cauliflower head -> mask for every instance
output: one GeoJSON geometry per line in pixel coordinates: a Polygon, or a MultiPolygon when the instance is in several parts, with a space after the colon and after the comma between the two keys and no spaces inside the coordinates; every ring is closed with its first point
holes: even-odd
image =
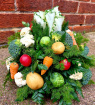
{"type": "Polygon", "coordinates": [[[14,78],[15,82],[18,87],[22,87],[22,86],[26,85],[26,80],[23,80],[23,74],[20,72],[19,72],[15,74],[14,78]]]}

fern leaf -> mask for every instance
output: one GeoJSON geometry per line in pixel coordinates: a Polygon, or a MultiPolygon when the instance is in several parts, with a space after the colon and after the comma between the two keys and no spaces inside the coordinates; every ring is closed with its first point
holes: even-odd
{"type": "Polygon", "coordinates": [[[27,98],[29,94],[33,94],[34,92],[35,91],[31,89],[26,85],[20,88],[18,88],[17,93],[16,101],[22,101],[26,99],[27,98]]]}
{"type": "Polygon", "coordinates": [[[7,82],[8,81],[12,81],[10,74],[10,73],[9,71],[5,77],[3,85],[5,89],[5,86],[7,82]]]}
{"type": "Polygon", "coordinates": [[[41,92],[40,89],[36,91],[35,91],[33,95],[32,96],[33,101],[37,103],[42,105],[44,102],[44,98],[43,100],[44,96],[43,94],[44,90],[41,89],[41,92]]]}

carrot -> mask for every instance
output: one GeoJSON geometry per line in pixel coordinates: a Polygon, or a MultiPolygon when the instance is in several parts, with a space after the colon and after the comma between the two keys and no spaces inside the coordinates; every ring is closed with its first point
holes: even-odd
{"type": "Polygon", "coordinates": [[[72,31],[68,31],[70,32],[66,32],[72,37],[73,43],[73,45],[77,45],[76,41],[74,37],[74,35],[72,31]]]}
{"type": "Polygon", "coordinates": [[[10,64],[10,68],[11,78],[14,79],[14,75],[18,72],[19,65],[15,62],[14,62],[10,64]]]}
{"type": "MultiPolygon", "coordinates": [[[[53,59],[50,57],[46,56],[43,61],[43,64],[47,66],[48,68],[49,70],[49,68],[52,64],[53,63],[53,59]]],[[[41,70],[41,75],[45,74],[47,70],[41,70]]]]}

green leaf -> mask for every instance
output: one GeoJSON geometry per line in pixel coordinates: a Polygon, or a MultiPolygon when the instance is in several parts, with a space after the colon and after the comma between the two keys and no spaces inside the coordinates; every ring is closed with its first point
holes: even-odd
{"type": "Polygon", "coordinates": [[[33,73],[36,69],[38,65],[38,60],[34,60],[36,61],[31,65],[31,72],[33,73]]]}
{"type": "Polygon", "coordinates": [[[53,103],[59,100],[57,99],[53,99],[52,101],[53,103]]]}
{"type": "Polygon", "coordinates": [[[45,97],[41,94],[37,95],[42,98],[43,98],[45,97]]]}
{"type": "Polygon", "coordinates": [[[54,67],[58,70],[62,70],[61,71],[65,69],[63,68],[65,68],[63,63],[60,63],[58,64],[54,67]]]}
{"type": "Polygon", "coordinates": [[[76,90],[84,99],[84,97],[82,93],[82,89],[77,87],[76,90]]]}
{"type": "Polygon", "coordinates": [[[29,67],[25,67],[20,71],[23,75],[23,79],[27,80],[26,79],[26,77],[29,72],[31,72],[31,68],[29,67]]]}
{"type": "Polygon", "coordinates": [[[63,105],[63,99],[62,97],[59,101],[59,105],[63,105]]]}
{"type": "Polygon", "coordinates": [[[17,94],[16,101],[21,101],[25,100],[28,96],[28,94],[32,93],[30,94],[34,93],[33,89],[31,92],[31,89],[26,85],[22,87],[17,89],[17,94]]]}
{"type": "MultiPolygon", "coordinates": [[[[63,84],[65,85],[61,87],[56,89],[52,89],[52,97],[51,95],[52,99],[59,99],[63,98],[64,101],[66,105],[68,105],[72,103],[72,99],[75,97],[70,93],[74,92],[74,88],[67,83],[65,84],[63,84]]],[[[64,105],[64,104],[63,103],[63,105],[64,105]]]]}
{"type": "Polygon", "coordinates": [[[74,100],[78,101],[79,103],[80,101],[76,93],[76,92],[71,93],[73,94],[74,98],[74,100]]]}
{"type": "Polygon", "coordinates": [[[37,91],[35,92],[34,92],[33,96],[32,94],[32,99],[35,99],[37,97],[38,91],[37,91]]]}
{"type": "Polygon", "coordinates": [[[43,54],[42,54],[38,56],[37,59],[44,59],[45,55],[43,54]]]}
{"type": "Polygon", "coordinates": [[[47,87],[47,84],[45,82],[42,88],[44,91],[47,87]]]}
{"type": "Polygon", "coordinates": [[[29,27],[30,25],[27,21],[27,23],[23,21],[22,20],[22,24],[26,27],[29,27]]]}
{"type": "Polygon", "coordinates": [[[40,70],[45,69],[43,70],[48,70],[48,67],[46,65],[42,64],[38,64],[38,69],[40,70]]]}
{"type": "Polygon", "coordinates": [[[40,89],[39,92],[44,94],[46,92],[42,89],[40,89]]]}
{"type": "Polygon", "coordinates": [[[60,41],[64,43],[65,41],[66,36],[66,32],[64,31],[56,31],[56,33],[61,35],[60,41]]]}
{"type": "Polygon", "coordinates": [[[89,49],[86,45],[83,52],[82,50],[81,56],[82,55],[84,55],[84,56],[88,54],[89,53],[89,49]]]}
{"type": "Polygon", "coordinates": [[[16,32],[18,33],[15,33],[12,35],[8,37],[8,44],[9,46],[10,42],[16,39],[20,39],[20,32],[16,32]]]}
{"type": "Polygon", "coordinates": [[[80,56],[81,53],[78,49],[76,45],[72,46],[69,50],[65,50],[65,52],[63,54],[64,57],[68,58],[75,57],[76,55],[76,57],[80,56]]]}
{"type": "Polygon", "coordinates": [[[89,80],[88,85],[95,84],[95,82],[93,80],[89,80]]]}
{"type": "Polygon", "coordinates": [[[65,41],[66,35],[66,31],[62,36],[60,41],[64,43],[65,41]]]}
{"type": "Polygon", "coordinates": [[[5,89],[5,86],[8,81],[12,81],[11,76],[9,71],[5,77],[3,85],[5,89]]]}
{"type": "Polygon", "coordinates": [[[77,87],[81,88],[82,86],[81,82],[77,80],[75,80],[69,79],[68,83],[72,86],[76,88],[77,87]]]}
{"type": "Polygon", "coordinates": [[[62,30],[64,31],[68,30],[68,23],[70,23],[65,21],[63,25],[62,26],[62,30]]]}
{"type": "Polygon", "coordinates": [[[18,71],[22,70],[24,67],[23,65],[19,64],[19,68],[18,71]]]}
{"type": "Polygon", "coordinates": [[[33,95],[32,96],[33,101],[42,105],[44,102],[44,98],[43,100],[44,96],[43,93],[40,88],[39,90],[35,91],[33,95]]]}
{"type": "Polygon", "coordinates": [[[79,47],[81,44],[84,44],[88,42],[89,40],[89,39],[84,37],[82,34],[83,33],[76,33],[75,37],[74,35],[76,41],[79,47]]]}

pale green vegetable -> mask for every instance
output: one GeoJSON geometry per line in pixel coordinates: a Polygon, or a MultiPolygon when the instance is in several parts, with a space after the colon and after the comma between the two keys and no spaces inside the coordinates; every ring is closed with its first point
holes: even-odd
{"type": "Polygon", "coordinates": [[[42,45],[48,45],[49,41],[50,43],[50,38],[47,36],[45,36],[41,38],[40,43],[42,45]]]}
{"type": "Polygon", "coordinates": [[[54,41],[59,41],[61,37],[61,35],[56,32],[55,31],[52,35],[52,39],[56,40],[54,41]]]}
{"type": "Polygon", "coordinates": [[[50,76],[50,80],[52,83],[54,87],[60,87],[64,84],[64,80],[63,76],[59,73],[57,72],[56,72],[52,73],[52,75],[50,76]]]}

